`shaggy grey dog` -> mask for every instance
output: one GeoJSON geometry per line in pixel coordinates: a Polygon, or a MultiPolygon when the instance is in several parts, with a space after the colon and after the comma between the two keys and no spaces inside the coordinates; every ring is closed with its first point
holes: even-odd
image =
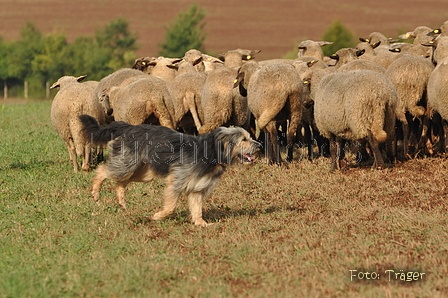
{"type": "Polygon", "coordinates": [[[227,128],[223,127],[218,128],[206,134],[195,136],[182,134],[166,127],[149,125],[131,125],[124,122],[112,122],[108,127],[100,127],[94,118],[87,115],[80,116],[85,135],[93,144],[100,145],[108,144],[109,150],[109,155],[106,163],[98,167],[93,183],[92,193],[93,199],[98,201],[102,184],[105,179],[111,179],[116,181],[116,191],[118,199],[120,205],[125,208],[125,192],[127,184],[131,182],[148,182],[157,177],[165,178],[166,188],[164,194],[164,208],[153,215],[152,220],[160,220],[171,214],[176,207],[179,196],[182,192],[186,193],[193,224],[203,226],[208,226],[202,217],[202,203],[206,196],[210,194],[228,165],[245,164],[252,163],[254,159],[251,154],[259,149],[260,144],[252,139],[247,131],[238,127],[227,128]]]}

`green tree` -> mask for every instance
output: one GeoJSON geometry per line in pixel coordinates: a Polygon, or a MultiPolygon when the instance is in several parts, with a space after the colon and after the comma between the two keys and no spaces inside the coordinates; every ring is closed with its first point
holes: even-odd
{"type": "MultiPolygon", "coordinates": [[[[71,58],[67,60],[69,64],[67,67],[73,75],[79,76],[80,75],[88,75],[88,80],[98,80],[98,81],[118,68],[113,68],[110,62],[111,58],[110,53],[107,49],[99,47],[94,38],[88,37],[78,37],[75,41],[66,48],[66,56],[71,58]]],[[[125,66],[131,65],[129,64],[125,66]]]]}
{"type": "Polygon", "coordinates": [[[96,32],[95,37],[99,47],[106,50],[109,54],[110,60],[107,66],[112,69],[118,69],[124,67],[130,67],[136,58],[134,52],[137,48],[136,43],[136,34],[129,31],[129,26],[128,22],[121,18],[114,20],[103,29],[96,32]]]}
{"type": "Polygon", "coordinates": [[[31,68],[33,75],[33,79],[39,81],[44,84],[50,81],[56,81],[57,79],[65,74],[66,67],[63,67],[66,65],[65,61],[67,58],[64,54],[68,43],[67,42],[65,34],[57,33],[49,34],[42,38],[42,47],[40,52],[35,55],[31,63],[31,68]]]}
{"type": "Polygon", "coordinates": [[[338,50],[342,48],[354,47],[356,45],[356,41],[353,36],[353,33],[345,26],[338,20],[335,20],[332,24],[326,31],[323,36],[323,40],[326,41],[333,42],[333,44],[323,47],[324,56],[328,56],[335,53],[338,50]]]}
{"type": "Polygon", "coordinates": [[[206,24],[203,20],[206,15],[205,10],[194,4],[189,7],[187,11],[179,13],[177,17],[167,28],[165,42],[158,45],[163,49],[159,51],[159,55],[167,57],[183,57],[186,51],[193,49],[204,51],[203,45],[206,35],[202,32],[206,24]]]}

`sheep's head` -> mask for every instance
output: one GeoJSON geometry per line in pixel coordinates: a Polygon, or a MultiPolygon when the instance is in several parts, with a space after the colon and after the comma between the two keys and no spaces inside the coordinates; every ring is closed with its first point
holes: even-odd
{"type": "Polygon", "coordinates": [[[113,109],[110,104],[109,93],[109,88],[107,88],[102,91],[100,96],[99,97],[99,101],[103,106],[107,115],[109,116],[113,114],[113,109]]]}
{"type": "Polygon", "coordinates": [[[80,82],[86,78],[87,76],[88,75],[83,75],[78,77],[70,76],[64,76],[60,78],[51,86],[50,85],[50,89],[53,89],[59,87],[63,87],[68,85],[72,83],[80,82]]]}

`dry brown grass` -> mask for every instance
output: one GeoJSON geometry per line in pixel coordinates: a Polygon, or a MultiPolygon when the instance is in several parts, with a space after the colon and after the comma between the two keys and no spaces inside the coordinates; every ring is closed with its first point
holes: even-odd
{"type": "Polygon", "coordinates": [[[329,160],[321,157],[314,162],[296,161],[287,168],[257,163],[245,168],[229,168],[205,205],[204,219],[215,224],[207,228],[200,228],[190,224],[185,199],[171,218],[157,222],[150,222],[146,219],[160,208],[164,184],[160,181],[144,184],[131,184],[127,196],[127,212],[120,209],[112,192],[113,183],[106,182],[98,205],[89,197],[93,173],[73,175],[65,147],[51,126],[49,116],[50,102],[0,106],[0,117],[2,121],[0,155],[3,161],[0,167],[0,292],[5,297],[327,297],[447,297],[448,253],[447,178],[448,160],[443,158],[424,158],[401,163],[380,171],[358,166],[349,160],[349,170],[331,174],[329,160]],[[421,281],[405,282],[394,279],[389,281],[386,270],[426,273],[421,281]],[[350,280],[350,270],[378,273],[380,280],[350,280]]]}

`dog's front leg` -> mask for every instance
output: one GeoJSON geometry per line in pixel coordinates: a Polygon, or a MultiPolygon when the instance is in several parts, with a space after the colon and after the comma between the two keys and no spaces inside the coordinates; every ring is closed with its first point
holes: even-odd
{"type": "Polygon", "coordinates": [[[164,206],[162,210],[157,212],[153,215],[152,220],[159,220],[163,219],[173,213],[177,205],[177,201],[179,196],[179,190],[176,189],[174,182],[175,180],[173,176],[168,176],[166,183],[167,184],[164,193],[164,206]]]}
{"type": "Polygon", "coordinates": [[[93,180],[92,193],[92,197],[94,201],[98,201],[100,196],[100,192],[102,185],[103,181],[107,178],[108,178],[107,172],[104,165],[100,165],[97,170],[95,178],[93,180]]]}
{"type": "Polygon", "coordinates": [[[205,227],[210,225],[202,218],[202,208],[204,196],[203,193],[199,192],[193,192],[188,195],[188,203],[192,219],[192,222],[196,225],[205,227]]]}

